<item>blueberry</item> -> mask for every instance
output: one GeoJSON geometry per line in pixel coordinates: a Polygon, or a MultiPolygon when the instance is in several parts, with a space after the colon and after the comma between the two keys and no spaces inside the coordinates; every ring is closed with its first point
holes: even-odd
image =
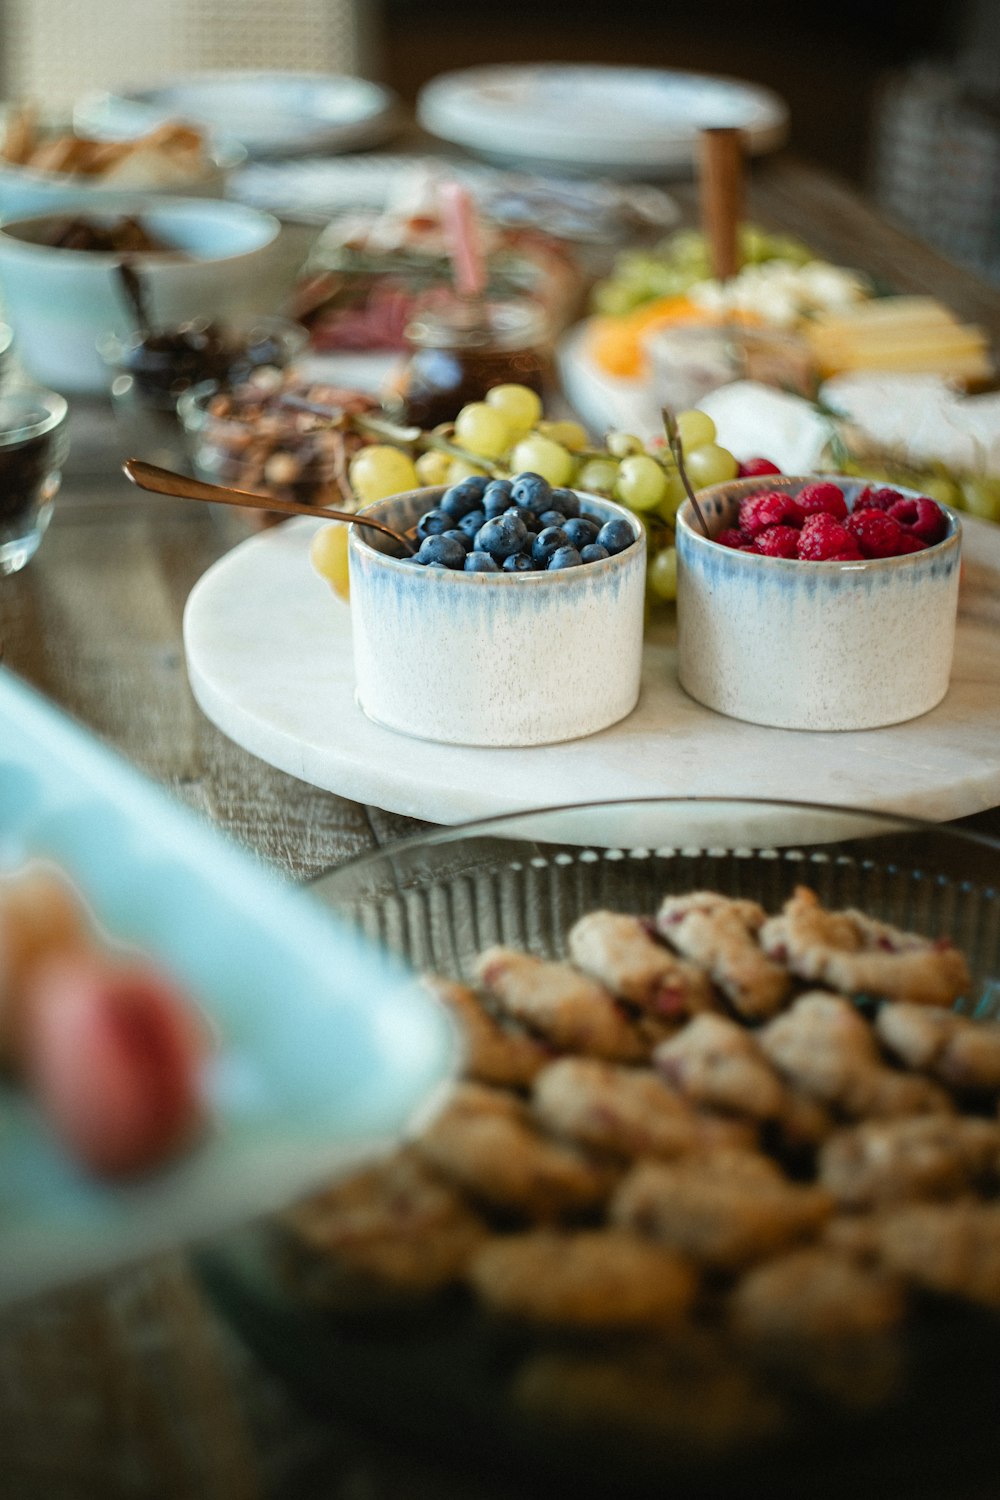
{"type": "Polygon", "coordinates": [[[598,543],[594,542],[583,546],[580,550],[581,561],[585,564],[596,562],[607,558],[610,554],[606,547],[598,543]]]}
{"type": "Polygon", "coordinates": [[[537,514],[524,507],[510,505],[504,513],[515,515],[525,526],[529,532],[535,532],[540,529],[540,520],[537,514]]]}
{"type": "Polygon", "coordinates": [[[566,519],[563,513],[554,509],[550,508],[539,514],[539,523],[542,528],[557,526],[562,527],[566,519]]]}
{"type": "Polygon", "coordinates": [[[457,521],[470,512],[478,508],[485,483],[480,487],[477,479],[473,476],[450,487],[443,494],[439,502],[439,508],[445,511],[457,521]]]}
{"type": "Polygon", "coordinates": [[[567,488],[560,487],[552,489],[551,496],[551,507],[560,511],[568,518],[580,516],[579,500],[575,492],[567,488]]]}
{"type": "Polygon", "coordinates": [[[477,533],[487,519],[482,509],[476,509],[463,516],[458,523],[458,528],[472,538],[477,533]]]}
{"type": "Polygon", "coordinates": [[[610,554],[614,555],[624,550],[634,542],[635,538],[632,528],[628,522],[623,519],[612,519],[605,523],[598,532],[596,540],[601,545],[605,547],[610,554]]]}
{"type": "Polygon", "coordinates": [[[462,547],[465,553],[469,552],[473,546],[473,537],[469,535],[466,531],[459,529],[451,529],[441,534],[444,537],[457,541],[462,547]]]}
{"type": "Polygon", "coordinates": [[[512,505],[510,481],[502,480],[493,480],[487,487],[482,498],[482,507],[488,520],[500,515],[512,505]]]}
{"type": "Polygon", "coordinates": [[[600,529],[598,525],[588,519],[580,517],[570,517],[566,522],[564,528],[571,545],[581,550],[585,546],[594,542],[600,529]]]}
{"type": "Polygon", "coordinates": [[[532,559],[536,567],[543,568],[547,567],[550,557],[559,549],[569,545],[565,532],[560,527],[549,527],[542,530],[534,540],[531,551],[532,559]]]}
{"type": "Polygon", "coordinates": [[[519,572],[532,571],[534,566],[530,555],[524,551],[506,557],[501,568],[506,572],[519,572]]]}
{"type": "Polygon", "coordinates": [[[551,487],[543,477],[531,471],[524,471],[513,479],[511,497],[515,504],[539,512],[549,508],[549,499],[551,492],[551,487]]]}
{"type": "Polygon", "coordinates": [[[516,515],[503,514],[495,519],[487,520],[476,535],[475,542],[476,549],[488,553],[499,561],[524,549],[529,535],[526,528],[516,515]]]}
{"type": "Polygon", "coordinates": [[[583,565],[581,556],[577,549],[569,545],[558,548],[551,556],[547,565],[547,570],[552,571],[583,565]]]}
{"type": "Polygon", "coordinates": [[[423,514],[417,523],[416,532],[417,537],[422,540],[433,535],[438,535],[452,528],[455,524],[455,518],[447,512],[441,509],[433,509],[423,514]]]}
{"type": "Polygon", "coordinates": [[[418,559],[427,564],[440,564],[446,568],[459,569],[464,567],[467,549],[459,542],[445,535],[438,534],[426,537],[422,542],[418,554],[418,559]]]}
{"type": "Polygon", "coordinates": [[[486,552],[472,551],[467,555],[464,564],[464,571],[494,573],[500,571],[500,565],[486,552]]]}

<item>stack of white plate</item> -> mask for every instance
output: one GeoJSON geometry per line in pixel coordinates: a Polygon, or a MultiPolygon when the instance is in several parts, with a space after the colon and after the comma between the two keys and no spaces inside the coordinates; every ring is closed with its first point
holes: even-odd
{"type": "Polygon", "coordinates": [[[788,107],[769,89],[737,80],[678,71],[590,64],[540,64],[482,67],[441,75],[423,88],[418,101],[419,122],[433,134],[490,160],[550,170],[619,176],[674,176],[691,170],[700,129],[733,126],[743,131],[748,152],[769,152],[782,144],[787,133],[788,107]]]}

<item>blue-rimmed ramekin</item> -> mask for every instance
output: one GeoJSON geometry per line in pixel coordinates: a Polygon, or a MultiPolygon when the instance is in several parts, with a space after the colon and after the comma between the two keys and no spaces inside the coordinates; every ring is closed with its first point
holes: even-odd
{"type": "MultiPolygon", "coordinates": [[[[626,519],[636,540],[621,553],[594,563],[553,572],[469,573],[414,566],[391,554],[395,543],[373,531],[352,526],[349,544],[351,623],[358,703],[369,717],[384,726],[422,739],[467,745],[517,747],[552,743],[589,735],[621,720],[635,707],[640,689],[646,553],[644,528],[630,512],[612,502],[580,492],[581,514],[599,521],[626,519]]],[[[364,508],[402,532],[437,505],[444,489],[426,488],[401,494],[364,508]]]]}
{"type": "MultiPolygon", "coordinates": [[[[945,507],[949,527],[943,541],[918,553],[854,562],[812,562],[763,556],[723,547],[703,534],[689,502],[684,502],[677,519],[678,583],[678,674],[681,685],[696,700],[721,713],[758,724],[801,730],[862,730],[905,721],[935,708],[947,692],[954,649],[962,530],[957,516],[945,507]]],[[[868,481],[831,475],[802,477],[770,476],[727,482],[697,496],[712,537],[737,524],[740,502],[755,492],[776,489],[794,494],[819,477],[838,483],[850,508],[868,481]]],[[[895,487],[906,498],[919,492],[895,487]]]]}

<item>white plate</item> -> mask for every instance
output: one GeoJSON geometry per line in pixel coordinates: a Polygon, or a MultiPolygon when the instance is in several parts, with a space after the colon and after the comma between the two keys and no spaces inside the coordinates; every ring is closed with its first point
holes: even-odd
{"type": "Polygon", "coordinates": [[[399,127],[398,101],[392,91],[370,81],[353,76],[281,72],[226,71],[194,74],[155,88],[87,96],[73,113],[77,128],[101,135],[129,134],[169,118],[181,118],[241,142],[252,156],[267,156],[318,151],[347,151],[378,144],[399,127]]]}
{"type": "Polygon", "coordinates": [[[623,239],[637,227],[652,233],[665,232],[677,223],[680,213],[672,197],[662,189],[649,184],[545,177],[505,171],[476,162],[455,162],[443,157],[383,153],[305,158],[279,162],[255,161],[231,176],[228,195],[285,217],[305,215],[328,219],[337,213],[362,209],[385,210],[416,182],[431,184],[443,178],[464,182],[496,222],[513,227],[543,223],[546,231],[573,240],[605,243],[623,239]]]}
{"type": "Polygon", "coordinates": [[[540,64],[475,68],[442,75],[423,87],[418,99],[418,119],[428,131],[492,160],[613,174],[671,175],[691,169],[700,129],[731,125],[743,130],[749,152],[774,150],[786,137],[788,110],[782,100],[768,89],[737,80],[685,72],[592,64],[540,64]]]}
{"type": "MultiPolygon", "coordinates": [[[[944,820],[979,812],[1000,800],[1000,527],[965,519],[965,582],[961,593],[954,669],[949,694],[936,710],[907,724],[857,733],[827,734],[768,729],[720,716],[692,701],[676,683],[675,627],[664,622],[646,640],[640,705],[620,724],[590,737],[542,748],[499,750],[440,745],[399,735],[369,721],[355,703],[350,611],[311,570],[307,552],[316,521],[291,521],[241,544],[212,567],[192,590],[185,613],[184,634],[189,678],[201,709],[232,739],[278,768],[340,795],[410,816],[446,823],[566,803],[655,796],[742,796],[850,805],[944,820]]],[[[440,662],[428,661],[427,671],[448,671],[448,654],[462,643],[442,641],[440,662]]]]}
{"type": "Polygon", "coordinates": [[[591,358],[587,348],[593,321],[586,319],[567,330],[558,343],[556,354],[560,386],[566,399],[582,423],[598,438],[611,429],[625,430],[647,440],[662,434],[662,416],[651,383],[645,380],[610,375],[591,358]]]}
{"type": "Polygon", "coordinates": [[[276,1208],[381,1151],[439,1099],[456,1063],[451,1023],[401,966],[325,912],[315,900],[265,869],[0,668],[0,871],[18,870],[28,858],[45,858],[70,875],[103,929],[119,943],[149,955],[195,998],[216,1037],[205,1080],[211,1125],[204,1139],[174,1165],[124,1185],[98,1181],[81,1171],[53,1139],[27,1095],[0,1083],[0,1305],[218,1231],[276,1208]]]}

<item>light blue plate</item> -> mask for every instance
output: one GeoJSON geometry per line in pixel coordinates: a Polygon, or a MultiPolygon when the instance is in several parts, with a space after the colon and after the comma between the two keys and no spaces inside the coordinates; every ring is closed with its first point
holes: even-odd
{"type": "Polygon", "coordinates": [[[140,133],[168,119],[183,119],[205,128],[216,136],[237,139],[253,157],[293,155],[311,151],[336,152],[371,147],[397,131],[401,120],[397,96],[384,86],[353,75],[229,70],[199,73],[175,79],[160,86],[120,93],[102,93],[86,96],[73,111],[76,129],[102,136],[140,133]]]}
{"type": "Polygon", "coordinates": [[[115,939],[151,955],[199,1001],[218,1037],[205,1079],[213,1124],[204,1142],[176,1164],[127,1187],[101,1184],[82,1173],[56,1144],[29,1098],[8,1087],[0,1091],[0,1303],[42,1291],[276,1209],[320,1182],[383,1149],[433,1108],[456,1070],[456,1036],[444,1010],[416,985],[408,969],[331,916],[309,895],[278,879],[187,811],[5,670],[0,669],[0,871],[16,870],[31,857],[53,860],[72,877],[100,923],[115,939]]]}

